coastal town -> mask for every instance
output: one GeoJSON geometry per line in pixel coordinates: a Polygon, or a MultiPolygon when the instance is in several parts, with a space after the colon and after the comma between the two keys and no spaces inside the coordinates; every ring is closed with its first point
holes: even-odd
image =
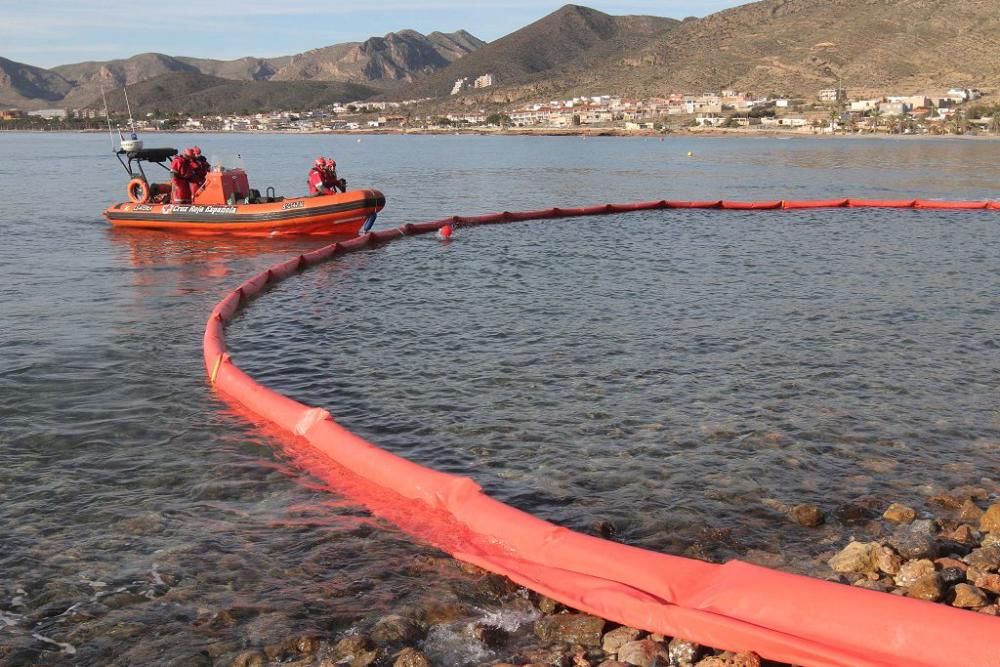
{"type": "MultiPolygon", "coordinates": [[[[137,111],[136,128],[142,131],[423,133],[458,132],[490,133],[613,134],[720,133],[728,132],[745,133],[775,132],[806,135],[829,134],[955,135],[1000,134],[1000,106],[983,90],[958,87],[912,94],[857,95],[842,87],[818,90],[812,98],[790,97],[732,90],[698,93],[672,93],[640,100],[613,93],[556,100],[540,100],[513,105],[484,104],[471,109],[476,98],[464,98],[461,104],[444,105],[442,100],[430,98],[396,101],[357,101],[308,110],[286,110],[254,113],[189,115],[137,111]]],[[[57,129],[98,127],[105,122],[105,111],[91,107],[82,109],[0,110],[0,129],[57,129]]],[[[453,97],[468,88],[479,90],[493,86],[494,77],[486,73],[472,81],[457,79],[452,92],[453,97]]]]}

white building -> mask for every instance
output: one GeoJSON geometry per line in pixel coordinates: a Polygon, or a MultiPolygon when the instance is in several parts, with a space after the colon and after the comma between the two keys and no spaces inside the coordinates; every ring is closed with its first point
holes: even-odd
{"type": "Polygon", "coordinates": [[[494,85],[495,79],[493,74],[485,74],[476,78],[473,85],[475,89],[479,89],[489,87],[494,85]]]}
{"type": "Polygon", "coordinates": [[[56,119],[66,119],[68,114],[66,109],[44,109],[26,112],[28,116],[39,117],[49,120],[56,119]]]}

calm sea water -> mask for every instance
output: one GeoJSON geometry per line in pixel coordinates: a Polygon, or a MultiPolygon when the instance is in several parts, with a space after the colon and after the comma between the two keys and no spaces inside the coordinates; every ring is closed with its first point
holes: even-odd
{"type": "MultiPolygon", "coordinates": [[[[823,209],[775,212],[671,211],[460,230],[451,244],[419,237],[344,258],[289,281],[260,299],[230,329],[229,342],[243,369],[301,400],[329,408],[344,425],[393,451],[438,469],[469,474],[497,498],[581,531],[609,521],[622,542],[715,560],[747,556],[796,571],[817,572],[816,559],[862,527],[835,520],[817,531],[796,527],[780,509],[810,501],[834,514],[853,503],[917,502],[940,489],[1000,477],[1000,213],[823,209]]],[[[444,602],[463,603],[468,617],[497,611],[469,578],[362,508],[314,483],[263,434],[218,401],[204,382],[199,343],[208,311],[228,289],[265,266],[324,241],[191,239],[154,233],[112,232],[99,212],[124,195],[124,177],[103,135],[0,135],[0,469],[0,664],[210,664],[305,631],[331,636],[389,613],[406,613],[444,602]]],[[[351,186],[376,186],[388,196],[380,227],[459,214],[664,198],[998,197],[1000,174],[994,142],[939,140],[621,139],[428,137],[200,136],[147,137],[147,144],[198,145],[231,165],[242,159],[256,187],[300,194],[312,158],[332,153],[351,186]]],[[[449,640],[439,632],[426,650],[456,664],[449,640]]],[[[461,660],[487,659],[466,646],[461,660]]]]}

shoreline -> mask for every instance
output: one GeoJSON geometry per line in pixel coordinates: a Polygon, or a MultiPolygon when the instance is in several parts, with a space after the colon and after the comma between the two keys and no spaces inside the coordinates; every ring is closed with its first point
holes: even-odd
{"type": "MultiPolygon", "coordinates": [[[[241,130],[237,131],[176,129],[172,130],[142,130],[141,134],[214,135],[254,135],[383,136],[436,136],[571,137],[591,138],[602,137],[633,138],[657,138],[665,140],[672,138],[777,138],[849,140],[877,139],[884,140],[938,140],[993,141],[1000,140],[1000,134],[939,134],[839,133],[804,131],[763,130],[735,128],[688,128],[664,132],[655,130],[626,130],[622,128],[595,127],[591,128],[511,128],[506,130],[485,128],[404,130],[396,128],[347,130],[241,130]]],[[[104,134],[106,129],[0,129],[0,134],[104,134]]]]}

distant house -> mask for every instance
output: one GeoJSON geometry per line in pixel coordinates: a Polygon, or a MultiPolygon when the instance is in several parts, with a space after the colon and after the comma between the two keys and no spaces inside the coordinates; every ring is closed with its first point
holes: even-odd
{"type": "Polygon", "coordinates": [[[868,99],[866,100],[858,100],[850,102],[850,111],[855,112],[865,112],[874,110],[878,108],[881,100],[873,99],[868,99]]]}
{"type": "Polygon", "coordinates": [[[61,119],[66,119],[68,114],[67,109],[44,109],[26,112],[28,116],[45,118],[46,120],[61,119]]]}
{"type": "Polygon", "coordinates": [[[819,100],[823,102],[842,102],[847,100],[847,91],[843,88],[835,88],[831,89],[824,89],[819,91],[818,96],[819,100]]]}

